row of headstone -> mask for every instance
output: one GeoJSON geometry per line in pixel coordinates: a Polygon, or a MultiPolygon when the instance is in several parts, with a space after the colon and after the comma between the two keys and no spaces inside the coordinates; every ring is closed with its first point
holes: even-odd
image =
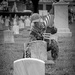
{"type": "Polygon", "coordinates": [[[9,26],[11,26],[18,25],[19,27],[19,29],[25,28],[25,26],[30,26],[30,17],[26,16],[21,16],[19,17],[15,15],[14,18],[12,18],[9,16],[8,18],[6,15],[4,19],[1,14],[0,19],[0,23],[5,24],[3,25],[9,28],[9,26]]]}
{"type": "Polygon", "coordinates": [[[0,17],[0,30],[3,30],[4,40],[3,38],[5,44],[6,43],[14,43],[14,34],[19,34],[19,30],[25,28],[25,26],[30,26],[30,20],[28,16],[27,19],[24,20],[24,17],[21,17],[21,18],[17,20],[17,19],[16,15],[11,22],[10,17],[5,17],[4,19],[1,15],[0,17]],[[4,29],[5,26],[7,29],[4,29]],[[10,27],[10,28],[9,29],[9,27],[10,27]]]}
{"type": "Polygon", "coordinates": [[[13,25],[12,30],[14,33],[15,34],[19,34],[19,30],[22,29],[23,29],[27,26],[30,26],[30,22],[31,24],[30,19],[28,16],[24,21],[24,17],[21,16],[21,19],[17,20],[15,17],[13,20],[13,25]]]}

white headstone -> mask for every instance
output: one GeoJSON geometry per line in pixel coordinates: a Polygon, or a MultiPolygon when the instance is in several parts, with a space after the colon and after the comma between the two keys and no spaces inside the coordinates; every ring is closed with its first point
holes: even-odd
{"type": "Polygon", "coordinates": [[[48,14],[47,10],[43,10],[43,16],[47,15],[48,14]]]}
{"type": "Polygon", "coordinates": [[[13,18],[13,25],[17,25],[17,19],[15,18],[13,18]]]}
{"type": "Polygon", "coordinates": [[[9,26],[9,19],[7,18],[5,18],[5,26],[9,26]]]}
{"type": "Polygon", "coordinates": [[[0,16],[0,23],[3,24],[4,22],[2,16],[0,16]]]}
{"type": "Polygon", "coordinates": [[[24,17],[24,26],[26,26],[26,21],[27,17],[25,15],[24,17]]]}
{"type": "Polygon", "coordinates": [[[19,28],[16,16],[14,19],[13,17],[13,25],[12,30],[14,33],[15,34],[19,34],[19,28]]]}
{"type": "Polygon", "coordinates": [[[41,60],[32,58],[24,58],[22,59],[21,59],[14,61],[14,70],[13,75],[45,75],[45,62],[41,60]]]}
{"type": "Polygon", "coordinates": [[[45,41],[37,40],[39,41],[34,41],[30,42],[28,48],[31,52],[31,58],[35,58],[40,59],[46,61],[47,59],[47,43],[45,41]]]}
{"type": "Polygon", "coordinates": [[[14,43],[14,35],[12,31],[10,30],[5,30],[4,33],[4,43],[14,43]]]}
{"type": "Polygon", "coordinates": [[[40,16],[44,16],[48,14],[47,10],[39,10],[39,14],[40,16]]]}
{"type": "Polygon", "coordinates": [[[55,11],[54,15],[55,19],[54,20],[54,24],[58,29],[58,36],[62,37],[71,36],[72,36],[72,35],[69,28],[68,19],[68,4],[70,3],[65,2],[62,0],[58,1],[60,2],[54,3],[54,11],[55,11]]]}
{"type": "Polygon", "coordinates": [[[24,23],[20,18],[19,23],[19,29],[20,29],[24,28],[24,23]]]}
{"type": "Polygon", "coordinates": [[[39,10],[39,15],[42,16],[43,16],[42,10],[39,10]]]}
{"type": "Polygon", "coordinates": [[[14,33],[15,34],[19,34],[19,26],[18,25],[14,25],[12,29],[14,33]]]}
{"type": "Polygon", "coordinates": [[[3,30],[4,25],[3,27],[4,23],[2,16],[0,16],[0,30],[3,30]]]}
{"type": "Polygon", "coordinates": [[[30,22],[29,16],[25,21],[25,25],[28,26],[30,26],[31,20],[30,22]]]}

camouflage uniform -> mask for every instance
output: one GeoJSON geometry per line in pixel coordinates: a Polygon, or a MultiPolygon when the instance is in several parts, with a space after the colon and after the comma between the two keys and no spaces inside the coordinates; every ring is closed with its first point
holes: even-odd
{"type": "Polygon", "coordinates": [[[42,36],[44,32],[45,28],[45,27],[43,23],[43,22],[40,21],[40,17],[39,14],[36,13],[31,16],[31,22],[33,23],[33,27],[32,25],[31,28],[30,34],[31,40],[43,40],[43,36],[42,36]]]}
{"type": "Polygon", "coordinates": [[[45,29],[43,26],[44,25],[40,22],[34,22],[34,25],[30,33],[31,39],[34,37],[35,37],[35,40],[43,40],[43,36],[42,36],[45,29]]]}
{"type": "MultiPolygon", "coordinates": [[[[50,51],[51,50],[51,55],[54,60],[56,60],[58,56],[59,48],[58,48],[58,45],[57,42],[53,39],[52,40],[49,40],[49,39],[44,39],[43,34],[45,30],[45,32],[52,33],[52,34],[55,34],[57,32],[57,29],[56,29],[56,32],[52,25],[52,28],[45,25],[44,22],[40,22],[40,20],[37,21],[37,19],[41,18],[39,16],[38,14],[35,14],[31,17],[31,22],[33,22],[34,23],[33,25],[30,32],[30,39],[31,41],[34,41],[34,40],[43,40],[47,42],[47,51],[50,51]],[[36,20],[35,22],[34,20],[36,20]],[[51,41],[51,43],[50,42],[51,41]],[[33,21],[34,21],[34,22],[33,21]],[[49,31],[48,31],[49,30],[49,31]]],[[[27,55],[27,57],[30,57],[30,55],[27,55]]],[[[28,50],[29,51],[29,49],[28,50]]],[[[29,52],[29,53],[31,53],[29,52]]],[[[28,52],[27,52],[28,53],[28,52]]]]}

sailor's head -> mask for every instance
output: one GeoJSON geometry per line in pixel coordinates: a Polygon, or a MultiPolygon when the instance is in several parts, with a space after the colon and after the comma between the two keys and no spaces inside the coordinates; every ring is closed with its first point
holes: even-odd
{"type": "Polygon", "coordinates": [[[31,22],[36,22],[40,21],[40,17],[41,18],[39,14],[37,13],[33,13],[35,14],[32,14],[30,18],[31,20],[31,22]]]}

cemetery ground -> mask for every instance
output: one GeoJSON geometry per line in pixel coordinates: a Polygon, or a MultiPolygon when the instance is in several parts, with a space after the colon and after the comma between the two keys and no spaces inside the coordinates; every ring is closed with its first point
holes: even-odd
{"type": "MultiPolygon", "coordinates": [[[[56,59],[56,63],[57,64],[53,65],[50,69],[48,65],[46,68],[46,75],[75,75],[75,38],[74,40],[75,36],[75,30],[74,32],[75,28],[75,24],[74,26],[75,23],[71,24],[70,23],[69,27],[72,33],[72,37],[62,37],[58,38],[59,52],[59,56],[57,60],[56,59]]],[[[15,43],[13,43],[9,44],[11,43],[6,44],[8,43],[4,44],[5,43],[0,43],[0,75],[13,75],[13,61],[14,61],[23,57],[24,45],[24,43],[28,41],[29,37],[28,39],[29,34],[28,33],[27,28],[24,28],[26,29],[20,30],[20,34],[18,35],[14,35],[15,39],[15,43]]],[[[1,39],[2,39],[1,35],[0,38],[1,39]]]]}

